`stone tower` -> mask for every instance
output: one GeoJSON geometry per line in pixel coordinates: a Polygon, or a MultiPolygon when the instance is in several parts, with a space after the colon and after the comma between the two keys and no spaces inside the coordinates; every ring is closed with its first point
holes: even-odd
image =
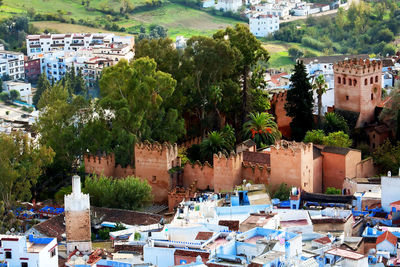
{"type": "Polygon", "coordinates": [[[81,182],[79,176],[76,175],[72,177],[72,193],[68,195],[65,195],[64,201],[65,209],[65,222],[66,228],[67,250],[68,254],[72,252],[76,249],[83,253],[87,254],[91,253],[92,248],[91,239],[90,203],[89,196],[90,195],[81,193],[81,182]]]}
{"type": "Polygon", "coordinates": [[[364,60],[350,59],[334,64],[335,102],[335,109],[355,112],[360,113],[355,127],[362,127],[366,124],[374,120],[375,108],[380,102],[382,90],[381,89],[382,66],[380,61],[371,61],[368,59],[364,60]]]}

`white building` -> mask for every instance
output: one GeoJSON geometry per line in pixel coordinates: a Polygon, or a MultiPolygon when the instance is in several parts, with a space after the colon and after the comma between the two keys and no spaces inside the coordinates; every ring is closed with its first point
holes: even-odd
{"type": "Polygon", "coordinates": [[[390,204],[392,203],[400,200],[399,190],[400,186],[400,177],[394,177],[385,176],[381,177],[381,188],[382,186],[381,201],[382,209],[386,212],[390,212],[391,210],[390,204]]]}
{"type": "Polygon", "coordinates": [[[117,45],[126,45],[131,51],[134,46],[134,36],[118,36],[112,33],[95,33],[93,34],[62,34],[40,35],[28,35],[26,40],[27,50],[27,55],[30,57],[39,55],[45,53],[57,51],[64,51],[66,52],[77,51],[83,48],[93,48],[104,47],[113,48],[117,45]]]}
{"type": "Polygon", "coordinates": [[[0,263],[5,262],[7,266],[13,267],[17,266],[26,267],[51,267],[58,266],[58,255],[57,242],[55,238],[35,238],[32,234],[27,237],[16,235],[0,235],[0,263]]]}
{"type": "Polygon", "coordinates": [[[266,37],[271,34],[278,30],[279,30],[279,17],[277,16],[271,15],[257,14],[249,18],[250,32],[257,37],[266,37]]]}
{"type": "Polygon", "coordinates": [[[24,60],[24,56],[23,53],[14,52],[10,51],[0,50],[0,76],[10,75],[9,76],[11,80],[23,80],[25,76],[24,60]]]}
{"type": "Polygon", "coordinates": [[[254,8],[254,10],[263,14],[267,15],[271,15],[280,17],[282,19],[289,17],[290,7],[286,4],[275,4],[267,3],[265,4],[255,5],[254,8]]]}
{"type": "Polygon", "coordinates": [[[225,12],[229,11],[233,12],[237,12],[241,7],[243,5],[242,0],[217,0],[217,4],[215,5],[215,9],[219,10],[223,10],[225,12]]]}
{"type": "MultiPolygon", "coordinates": [[[[80,70],[85,80],[88,87],[92,87],[102,71],[105,67],[112,66],[122,58],[124,58],[122,54],[113,55],[112,53],[106,54],[94,53],[101,51],[85,50],[81,50],[76,52],[68,52],[60,51],[44,54],[41,58],[41,71],[46,74],[47,78],[50,80],[58,81],[63,78],[68,71],[74,68],[76,74],[80,70]]],[[[133,59],[133,53],[128,52],[127,60],[133,59]]]]}
{"type": "Polygon", "coordinates": [[[21,97],[21,100],[29,104],[32,104],[32,97],[33,97],[31,89],[31,85],[32,84],[18,81],[6,81],[4,82],[3,83],[3,89],[4,91],[9,93],[10,91],[14,90],[18,91],[21,97]]]}
{"type": "Polygon", "coordinates": [[[301,2],[297,4],[295,8],[291,9],[293,10],[293,15],[296,16],[307,16],[312,14],[316,14],[316,13],[328,11],[330,9],[329,5],[319,4],[315,4],[303,2],[301,2]]]}

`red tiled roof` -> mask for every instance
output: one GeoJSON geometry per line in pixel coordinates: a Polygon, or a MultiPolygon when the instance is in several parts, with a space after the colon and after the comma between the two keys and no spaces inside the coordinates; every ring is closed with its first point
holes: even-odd
{"type": "Polygon", "coordinates": [[[391,205],[400,205],[400,200],[398,201],[396,201],[389,204],[391,205]]]}
{"type": "Polygon", "coordinates": [[[211,238],[212,237],[214,233],[212,232],[198,232],[197,236],[196,236],[195,240],[207,240],[211,238]]]}
{"type": "Polygon", "coordinates": [[[397,237],[388,231],[385,232],[379,236],[377,238],[376,244],[378,244],[384,241],[384,240],[388,240],[389,242],[395,246],[396,246],[397,242],[397,237]]]}
{"type": "Polygon", "coordinates": [[[312,241],[322,244],[328,244],[332,242],[329,238],[330,237],[325,236],[317,239],[315,239],[312,241]]]}
{"type": "Polygon", "coordinates": [[[271,75],[271,82],[275,84],[280,85],[280,83],[279,79],[283,76],[288,75],[288,73],[284,72],[283,73],[275,74],[276,75],[271,75]]]}

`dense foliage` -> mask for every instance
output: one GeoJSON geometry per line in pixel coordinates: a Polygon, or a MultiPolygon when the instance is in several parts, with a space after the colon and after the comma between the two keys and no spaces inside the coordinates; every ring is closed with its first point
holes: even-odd
{"type": "Polygon", "coordinates": [[[46,146],[37,147],[34,143],[28,136],[18,132],[9,134],[0,133],[0,200],[4,205],[5,209],[9,210],[14,203],[15,200],[27,201],[31,199],[32,195],[31,189],[36,185],[39,177],[43,172],[45,167],[52,162],[54,151],[46,146]]]}
{"type": "Polygon", "coordinates": [[[124,179],[113,179],[109,177],[101,176],[96,176],[92,177],[86,177],[84,190],[91,196],[91,204],[95,206],[104,207],[115,208],[130,209],[134,210],[139,209],[152,202],[151,186],[144,180],[134,177],[127,177],[124,179]]]}
{"type": "Polygon", "coordinates": [[[330,146],[341,147],[350,147],[353,141],[349,139],[349,136],[341,131],[336,132],[332,132],[327,135],[322,131],[324,130],[313,130],[311,131],[307,131],[307,132],[303,141],[307,143],[312,142],[313,144],[317,144],[330,146]]]}
{"type": "Polygon", "coordinates": [[[341,195],[341,190],[333,187],[328,187],[326,190],[325,194],[334,195],[341,195]]]}
{"type": "Polygon", "coordinates": [[[386,175],[388,171],[391,171],[392,175],[400,175],[398,172],[399,171],[400,161],[400,142],[397,142],[397,144],[393,144],[388,140],[386,140],[384,144],[383,144],[377,148],[373,155],[374,162],[378,167],[380,174],[386,175]]]}
{"type": "MultiPolygon", "coordinates": [[[[352,3],[347,11],[340,8],[336,16],[312,17],[308,18],[305,22],[299,21],[292,22],[281,25],[280,29],[273,35],[275,39],[288,42],[296,42],[308,47],[316,49],[323,52],[327,55],[334,53],[349,54],[373,53],[382,55],[391,54],[395,51],[394,46],[389,43],[399,34],[400,28],[400,14],[398,1],[392,0],[384,0],[386,1],[368,3],[361,1],[357,4],[352,3]]],[[[292,55],[297,54],[292,51],[292,55]]]]}

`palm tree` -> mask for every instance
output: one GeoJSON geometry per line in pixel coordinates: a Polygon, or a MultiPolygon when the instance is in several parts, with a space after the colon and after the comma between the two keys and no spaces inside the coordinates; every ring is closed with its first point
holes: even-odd
{"type": "Polygon", "coordinates": [[[328,86],[323,75],[321,74],[315,78],[312,86],[313,90],[315,90],[317,94],[318,100],[318,127],[321,127],[322,109],[322,95],[327,92],[326,91],[328,87],[328,86]]]}
{"type": "Polygon", "coordinates": [[[265,112],[261,113],[250,113],[249,118],[250,120],[245,123],[243,127],[245,137],[251,139],[256,142],[258,148],[267,145],[271,145],[281,138],[281,133],[278,129],[278,127],[275,121],[273,116],[268,113],[265,112]]]}
{"type": "Polygon", "coordinates": [[[211,165],[213,162],[213,155],[222,152],[226,155],[228,154],[227,147],[227,143],[223,136],[223,133],[217,131],[213,131],[209,133],[207,138],[203,140],[201,144],[200,145],[200,154],[202,161],[208,161],[211,165]]]}

